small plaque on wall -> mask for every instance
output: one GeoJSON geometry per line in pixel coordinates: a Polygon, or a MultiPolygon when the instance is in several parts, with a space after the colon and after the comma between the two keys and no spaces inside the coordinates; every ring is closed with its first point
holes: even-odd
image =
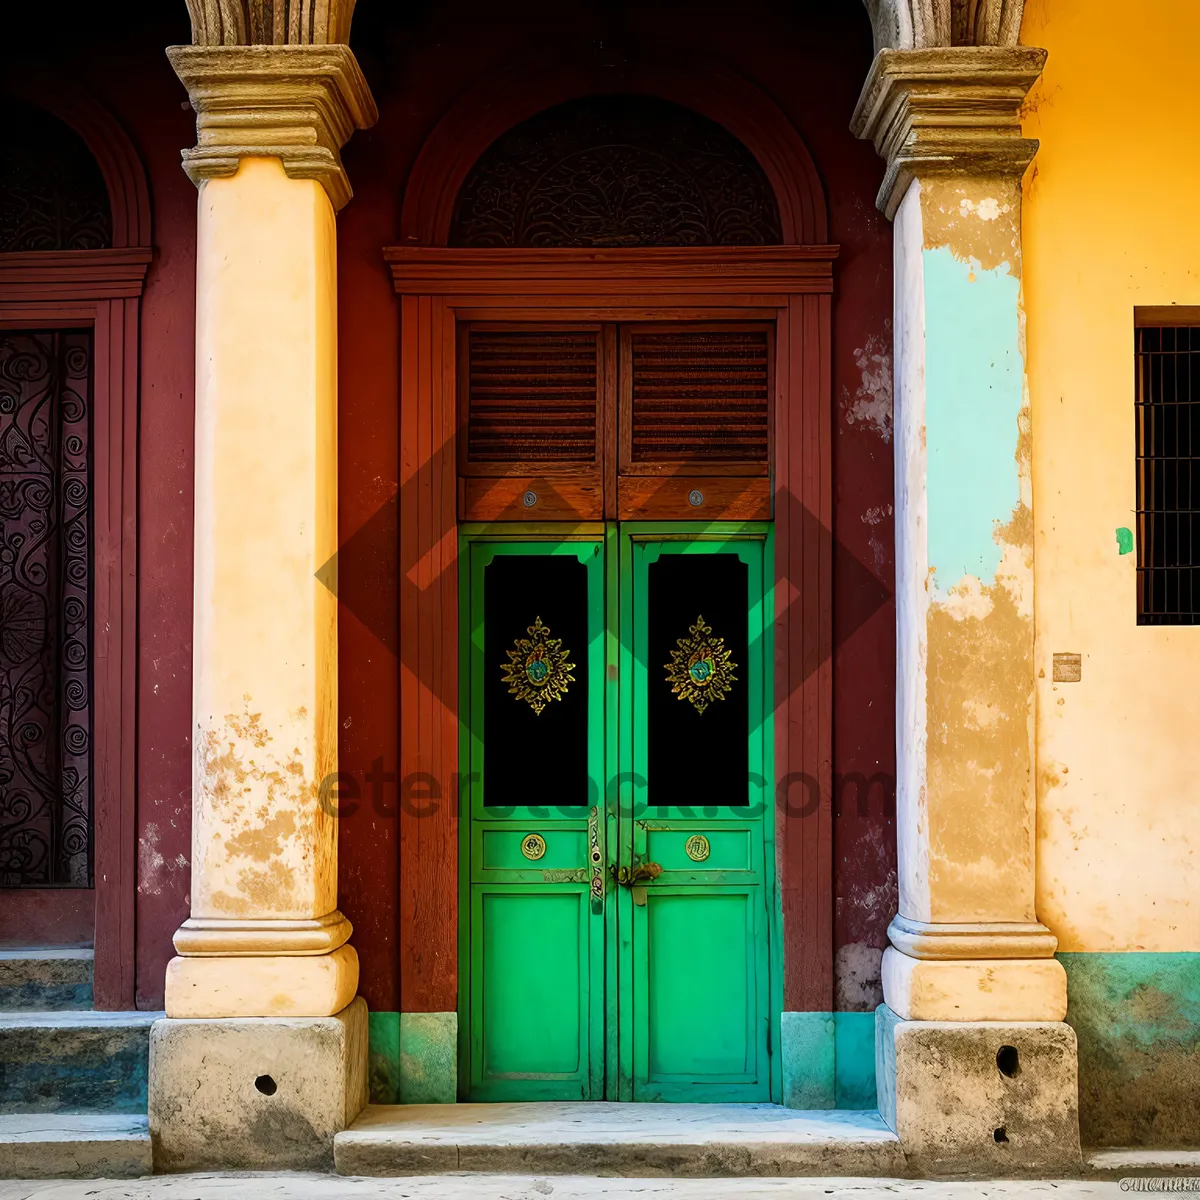
{"type": "Polygon", "coordinates": [[[1054,682],[1080,682],[1082,674],[1082,656],[1078,653],[1070,653],[1056,652],[1053,656],[1053,673],[1052,677],[1054,682]]]}

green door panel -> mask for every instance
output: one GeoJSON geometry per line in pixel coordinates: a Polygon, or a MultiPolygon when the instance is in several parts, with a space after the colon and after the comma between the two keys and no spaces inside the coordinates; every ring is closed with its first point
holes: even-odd
{"type": "Polygon", "coordinates": [[[548,888],[499,890],[479,889],[472,923],[477,927],[481,950],[472,1028],[479,1034],[479,1095],[483,1099],[532,1098],[589,1098],[590,911],[583,891],[548,888]]]}
{"type": "Polygon", "coordinates": [[[463,1099],[490,1101],[593,1099],[762,1102],[778,1091],[768,1040],[781,986],[772,962],[775,928],[770,714],[769,527],[640,524],[592,530],[464,528],[460,594],[462,620],[463,904],[460,1044],[463,1099]],[[547,672],[563,685],[556,697],[539,690],[547,672]]]}
{"type": "Polygon", "coordinates": [[[646,1061],[638,1099],[690,1099],[697,1088],[710,1089],[721,1084],[754,1082],[757,1075],[757,999],[755,995],[753,894],[713,890],[701,893],[655,888],[644,910],[643,948],[635,945],[634,972],[645,976],[636,994],[645,996],[645,1020],[637,1022],[635,1038],[644,1031],[646,1061]]]}

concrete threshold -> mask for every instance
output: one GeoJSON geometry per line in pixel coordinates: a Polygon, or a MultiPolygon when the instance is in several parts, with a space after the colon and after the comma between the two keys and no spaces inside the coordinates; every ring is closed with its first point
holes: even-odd
{"type": "Polygon", "coordinates": [[[131,1178],[151,1174],[151,1144],[146,1116],[125,1114],[105,1114],[22,1113],[0,1115],[0,1178],[45,1179],[131,1178]]]}
{"type": "Polygon", "coordinates": [[[395,1176],[463,1172],[487,1174],[558,1174],[637,1177],[899,1176],[906,1172],[898,1137],[872,1112],[800,1111],[767,1104],[548,1103],[368,1106],[351,1127],[334,1137],[335,1170],[347,1176],[395,1176]]]}

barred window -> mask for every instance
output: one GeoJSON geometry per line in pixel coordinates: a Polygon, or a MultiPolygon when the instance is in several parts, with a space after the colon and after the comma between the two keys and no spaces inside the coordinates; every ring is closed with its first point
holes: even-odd
{"type": "Polygon", "coordinates": [[[1138,623],[1149,625],[1184,625],[1200,623],[1200,325],[1147,324],[1139,313],[1136,330],[1137,535],[1138,623]]]}

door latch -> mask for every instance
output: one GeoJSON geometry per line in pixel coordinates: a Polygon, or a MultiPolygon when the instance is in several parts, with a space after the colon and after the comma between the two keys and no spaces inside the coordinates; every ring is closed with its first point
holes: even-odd
{"type": "Polygon", "coordinates": [[[654,862],[637,863],[632,867],[622,866],[618,868],[614,866],[610,868],[615,882],[619,885],[630,889],[634,905],[641,907],[647,903],[647,892],[645,884],[658,878],[663,872],[662,866],[654,862]]]}

